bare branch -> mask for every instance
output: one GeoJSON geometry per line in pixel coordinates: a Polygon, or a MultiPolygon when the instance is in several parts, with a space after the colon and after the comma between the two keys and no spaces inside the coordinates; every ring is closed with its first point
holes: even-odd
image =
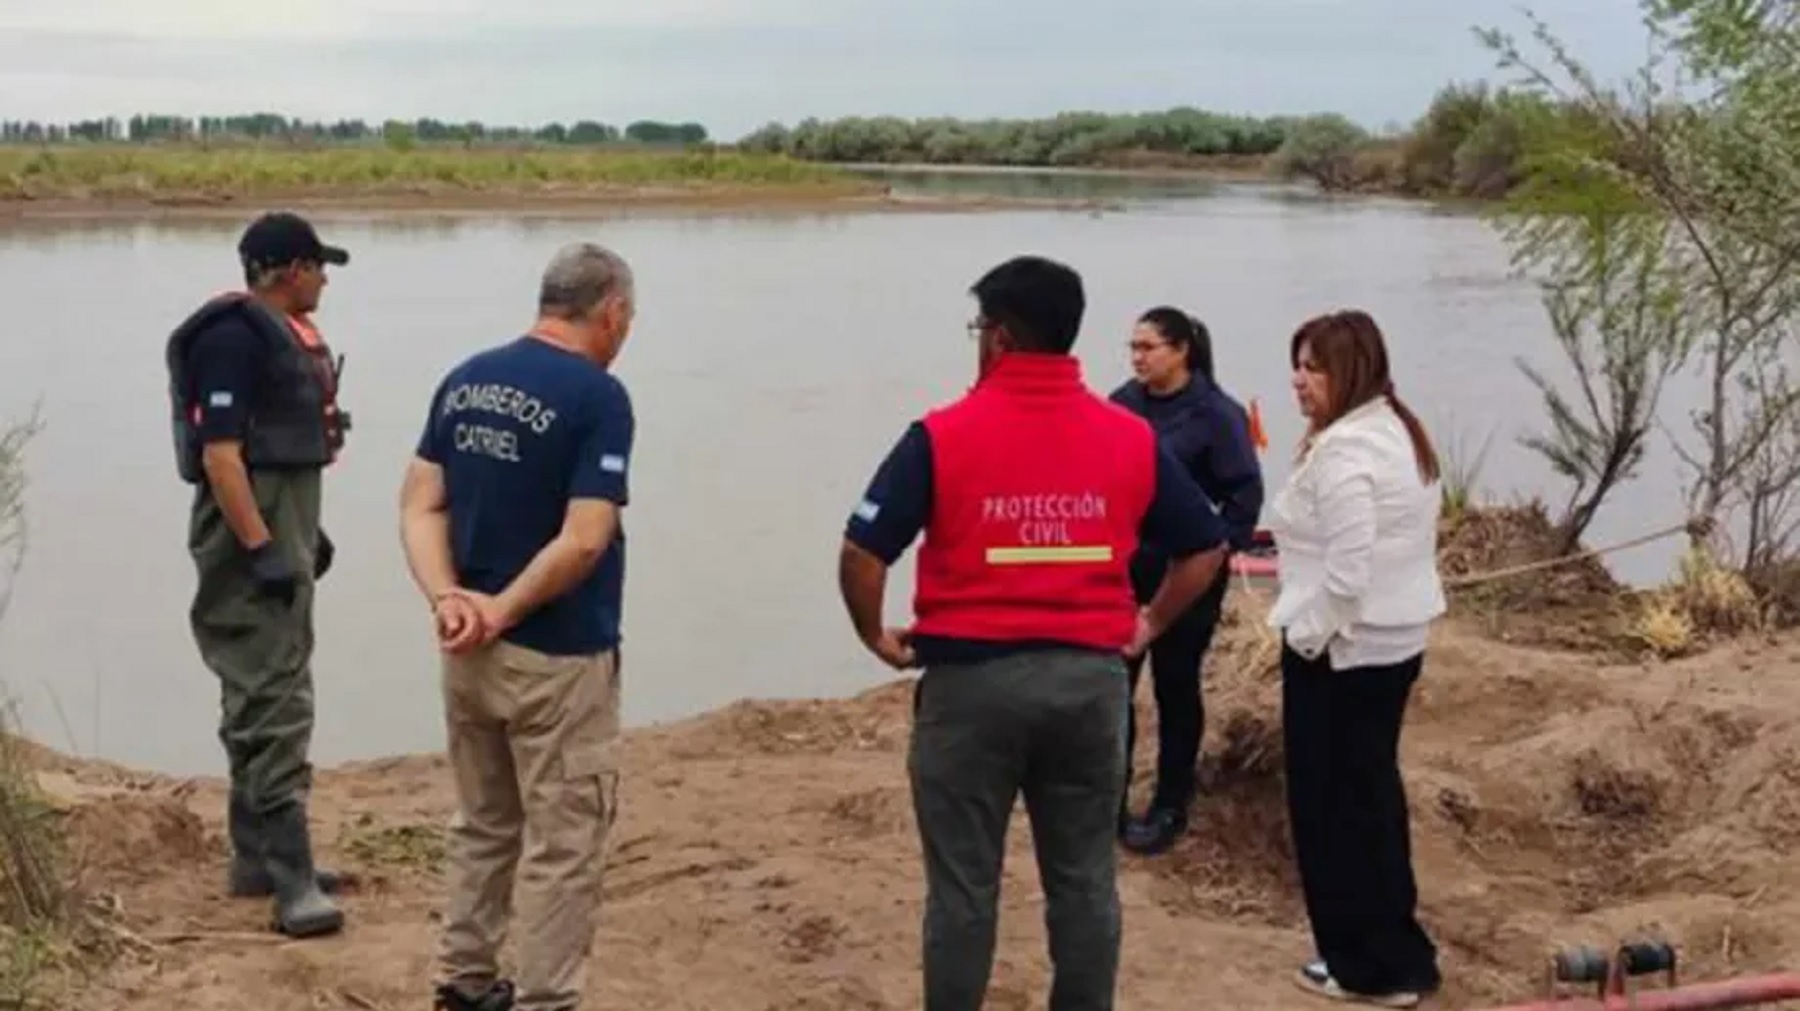
{"type": "Polygon", "coordinates": [[[0,616],[4,615],[9,606],[17,575],[22,566],[28,540],[24,495],[26,487],[25,447],[42,427],[39,406],[34,404],[32,411],[24,421],[12,423],[0,430],[0,616]]]}

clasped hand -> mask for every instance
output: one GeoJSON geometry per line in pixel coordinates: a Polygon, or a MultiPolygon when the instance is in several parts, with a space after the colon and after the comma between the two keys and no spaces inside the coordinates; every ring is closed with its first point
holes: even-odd
{"type": "Polygon", "coordinates": [[[514,623],[497,597],[459,587],[442,593],[434,600],[433,611],[440,648],[448,653],[462,653],[488,645],[514,623]]]}

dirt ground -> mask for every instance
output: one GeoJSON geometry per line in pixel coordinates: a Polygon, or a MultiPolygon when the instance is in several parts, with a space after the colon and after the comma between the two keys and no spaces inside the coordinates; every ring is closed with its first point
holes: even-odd
{"type": "MultiPolygon", "coordinates": [[[[1440,942],[1448,983],[1434,1007],[1481,1008],[1542,994],[1544,957],[1563,943],[1610,945],[1646,932],[1678,945],[1686,980],[1767,971],[1800,963],[1800,636],[1744,638],[1678,662],[1606,664],[1569,652],[1497,642],[1464,619],[1440,627],[1404,738],[1424,920],[1440,942]]],[[[867,693],[845,701],[743,702],[693,720],[629,733],[627,777],[592,970],[592,1007],[850,1011],[917,1008],[921,871],[903,770],[910,682],[874,682],[867,693]]],[[[315,803],[316,835],[326,860],[364,875],[341,937],[292,943],[265,932],[266,903],[223,898],[222,787],[47,755],[42,780],[68,812],[97,902],[109,908],[120,956],[68,1005],[90,1011],[167,1007],[198,1011],[426,1008],[450,777],[439,756],[407,756],[322,770],[315,803]]],[[[1263,1011],[1316,1006],[1288,978],[1308,950],[1282,814],[1277,692],[1263,642],[1241,599],[1209,670],[1205,787],[1189,838],[1163,858],[1121,857],[1126,926],[1119,1008],[1137,1011],[1207,1007],[1263,1011]]],[[[1043,1008],[1048,972],[1029,827],[1019,811],[1010,844],[1000,939],[989,1009],[1043,1008]]]]}

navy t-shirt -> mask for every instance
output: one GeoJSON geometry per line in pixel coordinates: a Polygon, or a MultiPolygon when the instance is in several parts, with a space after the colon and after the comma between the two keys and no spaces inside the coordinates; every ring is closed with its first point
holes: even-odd
{"type": "MultiPolygon", "coordinates": [[[[471,357],[451,371],[434,394],[417,455],[443,467],[449,503],[452,555],[460,584],[480,592],[497,594],[507,586],[560,531],[571,498],[603,498],[625,507],[635,423],[629,395],[621,382],[600,365],[576,353],[532,337],[523,337],[471,357]]],[[[554,655],[594,654],[620,642],[625,546],[623,524],[591,573],[568,593],[527,616],[503,637],[512,643],[554,655]]]]}
{"type": "MultiPolygon", "coordinates": [[[[892,566],[923,531],[929,519],[934,498],[931,436],[921,421],[911,423],[872,477],[861,503],[848,520],[844,537],[892,566]]],[[[1180,558],[1221,545],[1227,537],[1226,528],[1201,487],[1158,440],[1154,496],[1140,525],[1140,539],[1157,542],[1172,558],[1180,558]]],[[[1054,642],[997,643],[917,637],[913,645],[921,664],[972,662],[1020,649],[1074,645],[1054,642]]]]}

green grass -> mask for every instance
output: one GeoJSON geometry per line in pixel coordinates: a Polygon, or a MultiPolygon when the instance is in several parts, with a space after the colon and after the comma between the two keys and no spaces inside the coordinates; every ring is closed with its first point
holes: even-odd
{"type": "MultiPolygon", "coordinates": [[[[42,788],[30,747],[20,734],[15,702],[6,686],[0,684],[0,1009],[31,1009],[59,1006],[55,996],[82,960],[74,944],[88,916],[74,878],[74,864],[61,814],[42,788]]],[[[26,419],[0,422],[0,616],[4,615],[10,591],[24,561],[28,533],[24,505],[27,446],[43,426],[36,408],[26,419]]]]}
{"type": "Polygon", "coordinates": [[[1445,429],[1449,435],[1439,447],[1441,470],[1441,517],[1454,522],[1476,505],[1477,493],[1494,433],[1491,429],[1481,440],[1479,447],[1471,453],[1460,426],[1448,425],[1445,429]]]}
{"type": "Polygon", "coordinates": [[[358,195],[460,192],[525,195],[590,190],[618,190],[659,187],[718,190],[849,188],[857,185],[841,171],[784,157],[704,150],[667,151],[474,147],[417,147],[406,151],[385,147],[203,147],[196,145],[144,146],[71,144],[59,146],[0,146],[0,199],[32,199],[280,194],[358,195]]]}

